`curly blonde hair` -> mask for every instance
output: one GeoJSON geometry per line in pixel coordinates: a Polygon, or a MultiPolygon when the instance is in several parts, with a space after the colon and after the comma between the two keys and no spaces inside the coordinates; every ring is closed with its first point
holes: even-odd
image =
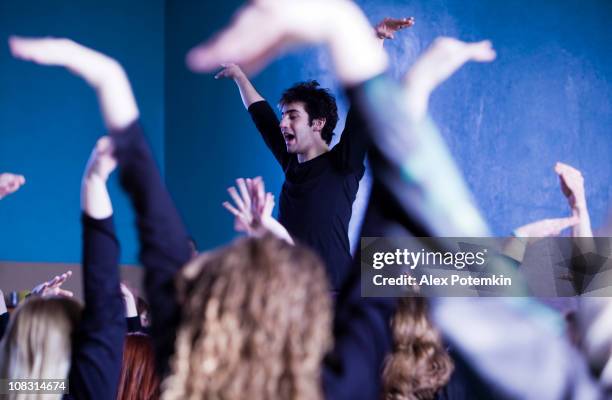
{"type": "Polygon", "coordinates": [[[426,299],[419,297],[400,298],[397,311],[391,323],[394,341],[394,350],[386,357],[383,373],[383,400],[424,400],[433,399],[437,391],[448,383],[451,374],[454,368],[452,360],[444,347],[439,334],[428,319],[427,303],[426,299]]]}
{"type": "Polygon", "coordinates": [[[171,373],[163,383],[163,399],[276,399],[321,399],[321,361],[331,346],[331,299],[325,271],[320,260],[309,250],[300,246],[292,246],[269,235],[261,239],[247,238],[239,239],[229,246],[199,256],[185,267],[177,283],[179,298],[183,308],[182,321],[178,330],[174,356],[171,362],[171,373]]]}

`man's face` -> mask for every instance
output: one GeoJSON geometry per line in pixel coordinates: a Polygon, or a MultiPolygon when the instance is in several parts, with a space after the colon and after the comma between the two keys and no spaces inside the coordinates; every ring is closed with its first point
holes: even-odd
{"type": "Polygon", "coordinates": [[[303,102],[294,102],[283,105],[281,110],[282,114],[280,125],[279,125],[285,141],[288,153],[297,154],[303,154],[316,145],[317,137],[320,141],[320,133],[317,129],[314,120],[312,126],[309,123],[309,115],[306,113],[303,102]]]}

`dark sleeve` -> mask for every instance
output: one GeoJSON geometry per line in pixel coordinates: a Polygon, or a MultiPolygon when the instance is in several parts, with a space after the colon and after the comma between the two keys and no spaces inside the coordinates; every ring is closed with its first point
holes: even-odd
{"type": "Polygon", "coordinates": [[[370,140],[366,130],[364,121],[361,114],[356,107],[351,106],[348,111],[344,128],[340,140],[333,150],[338,155],[342,168],[349,171],[355,171],[364,170],[364,160],[370,144],[370,140]]]}
{"type": "Polygon", "coordinates": [[[168,361],[173,351],[177,328],[180,321],[180,309],[177,303],[174,282],[175,276],[179,270],[190,258],[187,232],[159,173],[149,147],[137,121],[123,131],[111,133],[115,143],[115,154],[120,170],[120,180],[123,187],[130,197],[135,209],[140,243],[140,260],[145,269],[145,288],[151,308],[152,321],[151,332],[155,344],[157,369],[162,375],[168,370],[168,361]]]}
{"type": "Polygon", "coordinates": [[[390,351],[392,343],[389,321],[396,307],[396,298],[370,298],[361,296],[360,272],[358,258],[352,267],[350,278],[338,297],[336,305],[334,323],[334,347],[332,352],[326,357],[323,372],[323,385],[325,398],[329,400],[342,400],[375,399],[380,398],[381,388],[380,376],[385,355],[390,351]]]}
{"type": "Polygon", "coordinates": [[[8,326],[9,320],[9,313],[7,312],[0,315],[0,340],[2,339],[5,333],[8,326]]]}
{"type": "Polygon", "coordinates": [[[106,219],[98,220],[82,215],[83,231],[83,278],[85,306],[75,338],[69,380],[71,397],[78,399],[110,399],[115,397],[122,363],[123,343],[126,330],[124,307],[119,285],[120,277],[118,265],[119,259],[119,245],[115,236],[112,216],[106,219]]]}
{"type": "Polygon", "coordinates": [[[251,117],[267,146],[272,152],[274,156],[285,171],[291,156],[287,152],[286,147],[279,125],[279,121],[274,111],[267,101],[260,101],[254,103],[249,106],[248,111],[251,117]]]}
{"type": "Polygon", "coordinates": [[[142,332],[142,327],[140,322],[140,318],[139,316],[135,316],[133,317],[128,317],[126,318],[127,330],[128,333],[141,332],[142,332]]]}

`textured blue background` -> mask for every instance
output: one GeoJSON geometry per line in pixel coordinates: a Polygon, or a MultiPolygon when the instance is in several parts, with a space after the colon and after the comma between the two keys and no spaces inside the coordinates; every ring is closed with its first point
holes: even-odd
{"type": "MultiPolygon", "coordinates": [[[[493,64],[465,66],[432,96],[431,110],[495,234],[505,235],[515,227],[537,219],[567,215],[567,209],[552,168],[559,159],[583,170],[594,226],[602,224],[611,200],[612,150],[611,76],[612,5],[608,0],[577,1],[522,0],[520,1],[359,1],[373,23],[385,16],[415,16],[418,24],[388,44],[395,75],[400,77],[436,36],[444,35],[469,40],[492,39],[499,56],[493,64]]],[[[114,56],[124,64],[132,80],[155,155],[164,167],[167,183],[192,234],[203,249],[223,243],[234,236],[231,217],[219,206],[227,196],[225,190],[236,177],[262,175],[273,192],[278,193],[284,176],[256,132],[232,81],[216,81],[209,75],[194,75],[185,68],[184,57],[188,49],[226,23],[240,2],[165,1],[89,2],[28,0],[0,2],[0,37],[3,41],[9,34],[70,36],[114,56]]],[[[78,189],[80,177],[89,150],[103,129],[92,91],[65,71],[43,68],[11,60],[5,45],[0,55],[0,170],[23,172],[29,180],[21,192],[0,202],[0,259],[19,261],[79,261],[78,189]]],[[[298,80],[317,79],[338,93],[325,51],[311,48],[284,56],[256,77],[253,82],[274,105],[283,89],[298,80]]],[[[122,196],[115,204],[125,262],[135,262],[136,242],[131,226],[132,216],[122,196]]],[[[347,105],[339,94],[343,122],[347,105]]]]}
{"type": "MultiPolygon", "coordinates": [[[[9,1],[1,0],[0,5],[0,171],[23,173],[28,183],[16,194],[0,201],[0,261],[80,262],[81,238],[79,195],[81,174],[97,138],[105,132],[94,93],[84,82],[63,69],[43,67],[12,59],[6,41],[9,35],[68,37],[113,56],[123,64],[131,79],[140,107],[147,133],[158,161],[163,163],[163,131],[164,115],[163,82],[164,4],[163,0],[97,1],[65,0],[58,1],[34,0],[9,1]]],[[[133,216],[126,199],[118,189],[115,176],[110,187],[115,205],[115,216],[122,247],[122,261],[128,263],[136,262],[137,242],[133,227],[133,216]]]]}

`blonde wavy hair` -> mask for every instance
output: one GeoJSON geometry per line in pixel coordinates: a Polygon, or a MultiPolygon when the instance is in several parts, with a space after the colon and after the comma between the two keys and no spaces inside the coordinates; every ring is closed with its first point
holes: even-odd
{"type": "Polygon", "coordinates": [[[242,238],[226,247],[200,255],[185,267],[177,284],[183,314],[175,345],[175,354],[171,362],[171,373],[162,384],[163,399],[281,399],[308,400],[321,398],[321,361],[332,344],[331,327],[332,315],[330,294],[325,271],[320,260],[309,250],[300,246],[292,246],[270,235],[260,239],[242,238]]]}
{"type": "Polygon", "coordinates": [[[433,399],[437,391],[448,383],[454,367],[452,360],[444,347],[439,334],[429,320],[427,302],[426,298],[416,297],[406,297],[399,300],[398,308],[391,324],[393,335],[394,345],[393,352],[386,357],[383,373],[383,400],[424,400],[433,399]]]}
{"type": "MultiPolygon", "coordinates": [[[[12,317],[6,333],[0,344],[0,379],[66,379],[70,369],[72,349],[72,335],[79,322],[81,313],[81,306],[74,300],[64,297],[31,297],[19,306],[12,317]]],[[[23,400],[33,398],[39,399],[41,394],[9,394],[7,399],[23,400]]],[[[61,398],[62,395],[50,395],[43,398],[61,398]]]]}

